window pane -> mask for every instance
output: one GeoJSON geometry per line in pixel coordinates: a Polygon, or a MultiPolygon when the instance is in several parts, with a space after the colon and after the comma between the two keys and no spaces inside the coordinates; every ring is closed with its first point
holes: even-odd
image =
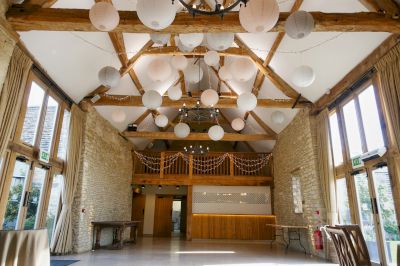
{"type": "Polygon", "coordinates": [[[336,181],[337,197],[337,203],[339,214],[339,223],[342,224],[351,224],[351,218],[350,211],[348,194],[347,189],[346,178],[341,178],[336,181]]]}
{"type": "Polygon", "coordinates": [[[25,181],[28,175],[29,171],[30,165],[24,162],[16,161],[15,165],[9,193],[5,216],[3,226],[3,230],[12,230],[16,229],[17,220],[25,184],[25,181]]]}
{"type": "Polygon", "coordinates": [[[32,81],[31,89],[28,101],[28,104],[26,112],[21,136],[21,140],[27,144],[34,145],[35,139],[36,138],[39,121],[45,92],[40,88],[38,84],[32,81]]]}
{"type": "Polygon", "coordinates": [[[51,97],[48,98],[48,99],[45,118],[40,144],[40,150],[47,151],[45,152],[50,153],[54,132],[59,104],[51,97]]]}
{"type": "Polygon", "coordinates": [[[30,195],[28,200],[28,204],[25,222],[24,227],[25,230],[34,229],[40,200],[43,188],[43,186],[46,174],[47,171],[43,169],[39,168],[35,168],[34,175],[32,181],[32,186],[30,195]]]}
{"type": "Polygon", "coordinates": [[[380,148],[384,146],[384,141],[382,132],[382,128],[380,122],[377,104],[376,101],[374,89],[372,85],[359,95],[359,100],[361,112],[365,134],[367,145],[368,151],[371,151],[380,148]]]}
{"type": "Polygon", "coordinates": [[[65,160],[66,158],[66,153],[68,142],[69,129],[70,121],[70,112],[67,110],[65,110],[64,113],[62,127],[60,138],[59,146],[58,151],[58,158],[65,160]]]}
{"type": "Polygon", "coordinates": [[[338,124],[337,114],[333,113],[330,117],[330,130],[331,136],[332,146],[334,161],[334,165],[337,166],[342,164],[343,162],[343,158],[341,142],[338,124]]]}
{"type": "Polygon", "coordinates": [[[351,158],[355,156],[363,154],[361,140],[359,129],[359,126],[356,112],[354,99],[349,102],[343,107],[344,121],[345,119],[346,132],[348,140],[350,155],[351,158]]]}
{"type": "Polygon", "coordinates": [[[46,227],[48,230],[49,239],[49,243],[50,243],[52,235],[54,229],[54,225],[59,206],[60,199],[62,187],[63,177],[62,175],[55,175],[53,179],[49,201],[49,202],[46,219],[46,227]]]}

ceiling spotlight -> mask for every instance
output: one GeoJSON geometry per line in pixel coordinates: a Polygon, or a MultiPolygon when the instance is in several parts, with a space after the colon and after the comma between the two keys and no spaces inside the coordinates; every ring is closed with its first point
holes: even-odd
{"type": "Polygon", "coordinates": [[[158,185],[158,189],[161,190],[162,189],[162,185],[158,185]]]}
{"type": "Polygon", "coordinates": [[[178,184],[176,187],[176,190],[179,190],[180,188],[180,186],[178,184]]]}
{"type": "Polygon", "coordinates": [[[141,185],[141,188],[144,189],[145,187],[145,185],[141,185]]]}

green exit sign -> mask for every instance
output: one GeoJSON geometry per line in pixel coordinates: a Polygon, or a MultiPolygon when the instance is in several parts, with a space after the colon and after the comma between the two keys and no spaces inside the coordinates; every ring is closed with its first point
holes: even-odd
{"type": "Polygon", "coordinates": [[[364,166],[364,162],[362,161],[361,156],[353,158],[352,159],[352,168],[354,169],[359,168],[363,166],[364,166]]]}
{"type": "Polygon", "coordinates": [[[49,162],[49,157],[50,157],[48,152],[41,150],[40,149],[39,156],[39,160],[47,163],[49,162]]]}

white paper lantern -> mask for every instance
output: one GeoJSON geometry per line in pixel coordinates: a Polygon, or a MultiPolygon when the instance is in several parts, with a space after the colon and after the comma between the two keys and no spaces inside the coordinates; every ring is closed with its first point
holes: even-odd
{"type": "Polygon", "coordinates": [[[218,103],[219,97],[218,93],[214,90],[212,89],[208,89],[204,91],[203,91],[200,99],[202,104],[208,107],[214,106],[218,103]]]}
{"type": "Polygon", "coordinates": [[[188,62],[187,58],[183,55],[176,55],[178,56],[173,56],[171,59],[171,65],[177,70],[181,70],[181,71],[185,70],[188,64],[188,62]]]}
{"type": "Polygon", "coordinates": [[[231,123],[232,128],[236,131],[240,131],[245,127],[245,123],[243,119],[239,118],[235,118],[231,123]]]}
{"type": "Polygon", "coordinates": [[[214,50],[220,51],[225,50],[230,47],[232,46],[234,39],[234,34],[232,33],[207,33],[206,36],[207,45],[209,49],[214,50]]]}
{"type": "Polygon", "coordinates": [[[174,132],[176,136],[176,137],[181,138],[186,138],[190,133],[190,127],[185,123],[179,122],[181,123],[176,124],[174,128],[174,132]]]}
{"type": "Polygon", "coordinates": [[[278,124],[283,124],[286,118],[284,113],[280,111],[274,111],[271,115],[271,121],[272,119],[273,123],[278,124]]]}
{"type": "Polygon", "coordinates": [[[119,14],[115,7],[110,3],[104,2],[98,2],[92,6],[89,12],[89,17],[91,22],[95,28],[101,31],[110,31],[117,27],[119,23],[120,19],[119,14]]]}
{"type": "Polygon", "coordinates": [[[288,18],[285,23],[285,31],[287,35],[294,39],[301,39],[309,35],[314,29],[314,20],[311,14],[305,11],[299,11],[292,13],[288,18]]]}
{"type": "Polygon", "coordinates": [[[170,64],[166,61],[162,59],[154,59],[154,60],[150,62],[147,68],[147,73],[150,79],[157,82],[162,82],[166,80],[171,76],[172,72],[172,70],[170,64]]]}
{"type": "Polygon", "coordinates": [[[161,106],[162,102],[162,97],[157,91],[153,90],[149,90],[144,93],[142,97],[142,102],[145,107],[152,110],[156,109],[161,106]]]}
{"type": "Polygon", "coordinates": [[[168,125],[168,117],[162,114],[160,114],[156,116],[155,120],[155,124],[159,127],[164,127],[168,125]]]}
{"type": "Polygon", "coordinates": [[[98,77],[101,84],[109,88],[117,86],[119,83],[121,78],[120,73],[118,70],[113,67],[109,66],[106,66],[101,69],[98,74],[98,77]]]}
{"type": "Polygon", "coordinates": [[[193,51],[194,48],[190,48],[183,45],[179,39],[180,38],[176,37],[175,40],[176,43],[178,48],[181,52],[189,52],[193,51]]]}
{"type": "Polygon", "coordinates": [[[315,78],[315,74],[313,70],[310,66],[303,65],[298,67],[293,71],[292,76],[292,83],[299,87],[307,87],[311,85],[314,82],[315,78]]]}
{"type": "Polygon", "coordinates": [[[231,80],[233,77],[228,67],[224,66],[223,66],[219,69],[218,74],[221,80],[226,81],[231,80]]]}
{"type": "Polygon", "coordinates": [[[176,8],[174,4],[173,5],[171,0],[138,0],[137,4],[136,9],[137,14],[141,22],[146,26],[154,30],[159,30],[167,28],[174,20],[176,15],[176,8]]]}
{"type": "Polygon", "coordinates": [[[187,34],[179,34],[179,38],[181,42],[184,46],[189,48],[192,49],[198,46],[202,43],[204,35],[203,33],[189,33],[187,34]]]}
{"type": "Polygon", "coordinates": [[[210,127],[208,131],[208,134],[211,140],[212,139],[214,141],[218,141],[222,139],[224,135],[224,130],[221,126],[217,125],[213,125],[215,126],[210,127]]]}
{"type": "Polygon", "coordinates": [[[111,114],[111,117],[114,122],[119,123],[124,122],[126,118],[126,114],[125,111],[121,110],[113,110],[111,114]]]}
{"type": "Polygon", "coordinates": [[[167,33],[167,34],[157,33],[149,34],[152,41],[156,44],[163,45],[167,44],[170,39],[171,35],[167,33]]]}
{"type": "Polygon", "coordinates": [[[174,87],[170,87],[167,92],[168,92],[168,96],[170,99],[175,101],[180,99],[182,96],[182,92],[181,88],[177,86],[172,86],[174,87]]]}
{"type": "Polygon", "coordinates": [[[229,69],[234,79],[240,82],[245,82],[249,80],[255,75],[256,71],[256,69],[253,62],[246,58],[238,58],[231,64],[230,65],[230,69],[229,69]]]}
{"type": "Polygon", "coordinates": [[[256,108],[257,104],[257,98],[254,94],[249,92],[245,92],[238,96],[237,103],[238,108],[244,111],[251,111],[256,108]]]}
{"type": "Polygon", "coordinates": [[[253,33],[258,33],[267,32],[273,28],[277,22],[279,17],[279,8],[278,3],[274,0],[250,0],[246,5],[242,5],[239,12],[239,19],[242,27],[247,31],[253,33]]]}
{"type": "Polygon", "coordinates": [[[201,81],[203,77],[203,70],[197,66],[192,64],[190,64],[186,69],[184,73],[185,75],[185,79],[190,83],[197,83],[201,81]]]}
{"type": "Polygon", "coordinates": [[[204,56],[204,60],[207,65],[212,66],[217,66],[219,65],[220,57],[218,53],[219,52],[213,51],[208,51],[204,56]]]}

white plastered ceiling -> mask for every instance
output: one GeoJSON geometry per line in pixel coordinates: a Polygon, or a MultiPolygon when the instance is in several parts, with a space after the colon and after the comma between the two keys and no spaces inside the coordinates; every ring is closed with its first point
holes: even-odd
{"type": "MultiPolygon", "coordinates": [[[[313,103],[326,93],[352,69],[388,37],[389,33],[359,33],[320,32],[311,34],[302,40],[294,40],[285,36],[269,66],[297,91],[313,103]],[[316,73],[316,80],[312,85],[306,88],[296,87],[291,80],[291,75],[294,69],[301,65],[310,65],[316,73]]],[[[21,32],[21,37],[27,48],[45,69],[54,81],[77,103],[100,85],[97,76],[98,71],[107,64],[119,69],[121,65],[107,33],[97,32],[58,32],[32,31],[30,32],[21,32]]],[[[308,11],[335,12],[349,13],[367,11],[363,5],[357,0],[304,0],[300,9],[308,11]]],[[[120,131],[126,130],[127,124],[134,121],[145,111],[145,107],[124,107],[102,106],[96,108],[100,114],[120,131]],[[127,115],[125,122],[117,123],[111,119],[112,111],[118,109],[124,110],[127,115]]],[[[291,121],[299,110],[286,108],[256,108],[255,113],[277,133],[281,132],[291,121]],[[283,124],[278,125],[271,122],[271,113],[276,110],[284,112],[286,118],[283,124]]],[[[146,67],[155,56],[143,56],[136,63],[134,69],[145,91],[154,88],[162,94],[179,78],[176,72],[169,80],[159,83],[151,81],[146,73],[146,67]]],[[[242,33],[239,37],[264,61],[278,33],[254,34],[242,33]]],[[[123,34],[128,57],[131,58],[150,39],[148,34],[130,34],[123,34]]],[[[286,99],[287,97],[266,78],[258,95],[258,99],[286,99]]],[[[125,95],[140,95],[130,77],[125,75],[118,86],[112,89],[107,93],[125,95]]],[[[188,90],[197,91],[199,87],[204,90],[210,87],[215,88],[218,82],[213,72],[208,70],[203,66],[204,76],[200,86],[187,84],[188,90]]],[[[53,8],[76,8],[89,9],[93,4],[94,0],[58,0],[53,8]]],[[[230,81],[229,84],[237,94],[252,90],[255,77],[245,83],[230,81]]],[[[136,10],[136,0],[113,0],[113,4],[120,10],[136,10]]],[[[250,143],[255,150],[260,152],[271,151],[276,141],[259,141],[250,143]]],[[[266,133],[250,115],[243,133],[266,133]]],[[[140,125],[138,130],[153,131],[159,131],[150,114],[140,125]]],[[[226,109],[222,111],[230,121],[237,117],[244,117],[244,113],[237,109],[226,109]]],[[[177,110],[163,107],[157,110],[172,119],[177,115],[177,110]]],[[[290,10],[295,0],[280,1],[280,11],[285,12],[290,10]]],[[[140,149],[145,148],[149,141],[142,139],[130,139],[140,149]]],[[[234,58],[227,57],[224,64],[230,64],[234,58]]],[[[222,86],[221,91],[229,91],[226,87],[222,86]]],[[[169,56],[164,56],[165,60],[170,60],[169,56]]]]}

